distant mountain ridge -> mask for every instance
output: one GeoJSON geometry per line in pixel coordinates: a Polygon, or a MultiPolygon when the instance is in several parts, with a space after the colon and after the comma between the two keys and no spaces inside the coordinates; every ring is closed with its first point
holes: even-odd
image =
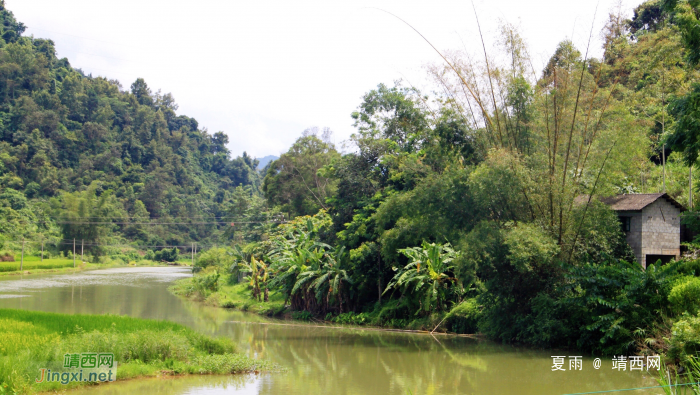
{"type": "Polygon", "coordinates": [[[269,163],[272,161],[279,159],[279,157],[277,156],[271,155],[267,155],[267,156],[260,158],[256,158],[259,162],[257,169],[260,170],[264,168],[269,163]]]}

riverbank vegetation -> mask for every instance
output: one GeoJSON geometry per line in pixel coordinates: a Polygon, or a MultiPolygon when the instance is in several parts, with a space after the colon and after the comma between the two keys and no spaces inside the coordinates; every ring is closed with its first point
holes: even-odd
{"type": "Polygon", "coordinates": [[[75,265],[71,259],[67,259],[47,259],[43,261],[41,260],[28,260],[22,263],[19,260],[14,262],[0,262],[0,273],[15,272],[19,272],[20,268],[24,271],[43,269],[50,269],[71,268],[75,265]]]}
{"type": "Polygon", "coordinates": [[[180,325],[166,321],[148,320],[120,316],[102,315],[75,315],[0,309],[0,331],[3,335],[0,341],[0,393],[22,394],[67,389],[88,383],[71,383],[67,385],[54,382],[36,383],[41,369],[49,363],[63,363],[65,353],[80,353],[91,352],[114,353],[114,359],[117,363],[117,380],[146,376],[196,374],[223,374],[255,372],[272,368],[267,362],[253,360],[237,352],[234,344],[227,339],[204,336],[180,325]]]}
{"type": "MultiPolygon", "coordinates": [[[[700,232],[689,184],[700,185],[698,172],[691,173],[700,149],[696,119],[699,87],[696,2],[650,0],[637,7],[629,21],[617,10],[610,13],[602,34],[604,45],[601,58],[591,57],[592,48],[578,48],[569,40],[562,40],[543,67],[536,69],[520,31],[505,23],[492,48],[481,53],[440,52],[444,62],[428,67],[436,91],[431,96],[400,82],[370,90],[352,114],[355,130],[344,151],[334,145],[330,129],[308,128],[289,150],[258,174],[252,157],[230,158],[225,133],[211,135],[194,120],[179,114],[171,94],[153,93],[141,78],[125,90],[118,81],[85,75],[56,57],[52,41],[21,36],[23,28],[2,5],[4,23],[0,53],[5,66],[0,84],[0,209],[7,220],[0,225],[0,235],[16,254],[21,239],[31,239],[36,252],[42,240],[51,240],[55,253],[71,253],[73,240],[84,240],[95,259],[179,259],[183,254],[196,261],[194,278],[178,282],[173,291],[217,305],[333,322],[482,334],[495,341],[613,355],[661,353],[673,364],[688,362],[698,347],[698,259],[689,257],[665,265],[650,261],[645,269],[635,260],[616,215],[598,197],[624,193],[665,192],[690,209],[682,218],[690,230],[700,232]]],[[[685,246],[691,251],[699,248],[698,240],[685,246]]]]}
{"type": "MultiPolygon", "coordinates": [[[[308,131],[267,170],[263,183],[264,203],[251,195],[240,212],[281,211],[291,220],[272,229],[246,232],[218,254],[227,259],[197,261],[198,275],[180,285],[210,301],[223,300],[232,287],[247,286],[251,305],[267,303],[273,295],[298,317],[356,324],[479,333],[498,341],[605,354],[662,353],[674,364],[689,360],[699,331],[692,325],[697,316],[696,285],[699,261],[690,257],[667,264],[652,261],[643,269],[627,244],[616,214],[598,200],[598,196],[665,191],[679,202],[689,205],[688,178],[698,150],[687,143],[692,137],[676,126],[699,77],[682,19],[688,16],[685,3],[648,2],[639,6],[629,21],[613,11],[603,32],[605,40],[603,58],[593,58],[569,41],[562,41],[541,71],[534,70],[523,40],[515,27],[505,24],[493,53],[473,55],[456,52],[442,53],[444,62],[431,68],[429,73],[442,93],[431,97],[405,85],[379,86],[365,95],[353,117],[356,125],[349,153],[339,154],[327,135],[308,131]]],[[[684,213],[684,222],[692,229],[696,211],[684,213]]]]}

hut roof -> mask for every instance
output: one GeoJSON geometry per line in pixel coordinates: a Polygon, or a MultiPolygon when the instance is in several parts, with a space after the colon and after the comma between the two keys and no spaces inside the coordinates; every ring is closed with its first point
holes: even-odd
{"type": "Polygon", "coordinates": [[[655,193],[653,194],[623,194],[599,199],[600,201],[610,206],[614,211],[640,211],[645,207],[653,203],[660,198],[663,198],[684,212],[685,208],[666,193],[655,193]]]}

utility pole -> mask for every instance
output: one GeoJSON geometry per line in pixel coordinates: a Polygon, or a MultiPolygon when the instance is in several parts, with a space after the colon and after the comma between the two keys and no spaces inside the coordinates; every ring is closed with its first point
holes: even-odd
{"type": "Polygon", "coordinates": [[[693,205],[692,186],[692,164],[690,165],[689,174],[689,209],[691,210],[693,209],[693,205]]]}
{"type": "Polygon", "coordinates": [[[20,269],[20,273],[23,269],[23,260],[24,250],[25,242],[23,238],[22,243],[21,261],[20,269]]]}
{"type": "Polygon", "coordinates": [[[74,269],[76,266],[75,249],[75,239],[74,237],[73,246],[73,253],[74,269]]]}
{"type": "Polygon", "coordinates": [[[81,239],[81,265],[84,261],[84,253],[83,255],[84,247],[84,239],[81,239]]]}
{"type": "Polygon", "coordinates": [[[191,243],[191,255],[192,265],[194,268],[194,243],[191,243]]]}
{"type": "Polygon", "coordinates": [[[44,255],[44,242],[42,239],[42,247],[41,256],[41,260],[43,263],[44,255]]]}

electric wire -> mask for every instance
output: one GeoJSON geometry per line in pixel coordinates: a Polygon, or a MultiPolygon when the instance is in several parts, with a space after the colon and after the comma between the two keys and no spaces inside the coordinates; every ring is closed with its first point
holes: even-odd
{"type": "MultiPolygon", "coordinates": [[[[112,247],[150,248],[160,248],[183,247],[190,248],[194,245],[198,247],[214,247],[226,245],[225,243],[204,243],[194,242],[190,244],[182,245],[142,245],[120,244],[85,243],[80,240],[76,239],[75,244],[77,246],[89,246],[112,247]]],[[[73,245],[73,239],[62,239],[62,242],[56,242],[42,241],[47,245],[73,245]]],[[[41,241],[21,240],[5,240],[0,242],[17,243],[23,243],[27,244],[34,243],[42,243],[41,241]]]]}

